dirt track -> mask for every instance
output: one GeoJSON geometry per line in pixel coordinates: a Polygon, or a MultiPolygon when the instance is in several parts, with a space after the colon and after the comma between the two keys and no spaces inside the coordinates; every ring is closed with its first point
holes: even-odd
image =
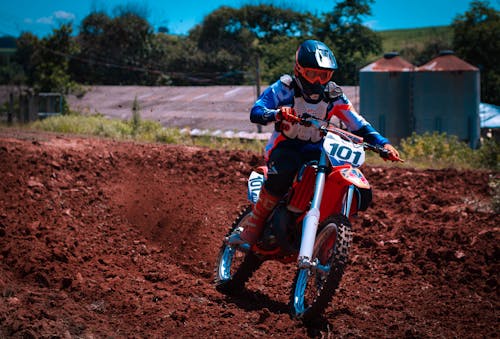
{"type": "Polygon", "coordinates": [[[299,338],[313,336],[351,337],[440,337],[444,338],[499,337],[499,304],[498,285],[499,231],[498,216],[489,209],[488,173],[435,170],[422,171],[366,167],[362,169],[374,187],[374,205],[354,221],[355,238],[351,262],[333,302],[317,325],[309,327],[288,318],[287,307],[291,267],[266,263],[251,281],[246,292],[238,298],[225,297],[212,287],[213,264],[223,235],[240,208],[246,204],[245,181],[252,167],[261,162],[258,154],[161,145],[155,145],[34,133],[18,135],[13,131],[0,130],[0,330],[0,338],[65,337],[97,338],[102,337],[288,337],[299,338]]]}

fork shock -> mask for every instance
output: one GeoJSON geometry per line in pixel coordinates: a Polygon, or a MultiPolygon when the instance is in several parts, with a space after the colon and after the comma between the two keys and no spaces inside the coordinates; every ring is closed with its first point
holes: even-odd
{"type": "Polygon", "coordinates": [[[350,185],[347,190],[341,212],[346,218],[349,218],[349,216],[351,209],[352,202],[354,194],[354,185],[350,185]]]}
{"type": "Polygon", "coordinates": [[[313,199],[311,203],[311,208],[307,213],[303,221],[302,235],[298,260],[299,268],[309,268],[312,264],[312,256],[315,242],[316,234],[320,216],[320,207],[325,185],[327,164],[328,159],[324,152],[322,152],[319,160],[313,199]]]}

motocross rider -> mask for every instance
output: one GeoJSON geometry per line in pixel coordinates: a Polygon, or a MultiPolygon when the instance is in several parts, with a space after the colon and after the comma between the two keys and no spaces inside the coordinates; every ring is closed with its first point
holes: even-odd
{"type": "Polygon", "coordinates": [[[337,67],[337,62],[331,50],[324,43],[314,40],[305,40],[296,51],[294,76],[284,75],[277,81],[268,87],[259,97],[250,111],[250,122],[265,125],[271,122],[275,123],[275,129],[265,148],[264,155],[268,169],[267,178],[260,192],[259,197],[252,210],[240,224],[244,228],[241,233],[235,232],[227,239],[230,245],[248,246],[254,244],[260,236],[267,219],[278,202],[287,192],[301,166],[308,161],[319,159],[323,135],[317,128],[296,123],[297,119],[305,113],[320,119],[328,120],[339,126],[341,121],[353,133],[362,137],[369,143],[381,146],[388,150],[390,160],[399,158],[398,151],[357,112],[342,90],[331,78],[337,67]]]}

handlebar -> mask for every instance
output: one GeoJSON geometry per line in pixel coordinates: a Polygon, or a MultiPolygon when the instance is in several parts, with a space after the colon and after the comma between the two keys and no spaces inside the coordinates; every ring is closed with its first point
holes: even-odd
{"type": "Polygon", "coordinates": [[[386,160],[396,161],[400,161],[403,162],[403,160],[399,158],[397,159],[392,160],[391,157],[389,150],[385,149],[386,148],[380,146],[374,145],[364,142],[363,141],[363,145],[365,149],[372,151],[379,154],[380,157],[386,160]]]}
{"type": "Polygon", "coordinates": [[[362,144],[365,149],[372,151],[379,154],[382,159],[386,160],[405,162],[401,158],[393,156],[389,150],[381,146],[373,145],[363,141],[363,138],[344,130],[334,126],[331,126],[331,122],[327,120],[316,118],[306,113],[301,117],[297,117],[297,123],[307,126],[311,126],[313,125],[325,134],[329,132],[336,134],[345,139],[357,144],[362,144]],[[319,123],[326,123],[326,125],[322,125],[319,123]]]}

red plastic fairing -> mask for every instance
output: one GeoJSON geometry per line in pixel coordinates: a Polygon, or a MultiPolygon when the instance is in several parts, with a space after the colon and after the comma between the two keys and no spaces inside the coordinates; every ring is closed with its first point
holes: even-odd
{"type": "MultiPolygon", "coordinates": [[[[351,165],[347,164],[335,168],[326,178],[322,201],[320,207],[320,222],[330,215],[340,213],[342,206],[343,198],[348,186],[355,184],[363,188],[369,188],[369,184],[359,170],[355,169],[351,165]]],[[[316,174],[315,169],[311,167],[307,167],[303,173],[300,181],[294,181],[293,187],[288,206],[289,209],[296,212],[304,212],[310,207],[310,203],[313,197],[316,174]]],[[[358,203],[358,196],[354,193],[351,209],[350,216],[354,215],[357,211],[358,203]]],[[[302,216],[297,220],[299,221],[304,217],[302,216]]]]}
{"type": "MultiPolygon", "coordinates": [[[[344,178],[341,171],[352,167],[346,164],[338,167],[331,173],[330,173],[325,182],[324,193],[320,207],[320,221],[323,221],[327,217],[333,214],[337,214],[341,211],[344,194],[348,188],[352,183],[344,178]]],[[[350,216],[356,213],[358,204],[357,195],[355,194],[352,202],[350,216]]]]}
{"type": "Polygon", "coordinates": [[[291,196],[288,204],[288,208],[292,211],[296,212],[300,212],[304,211],[308,209],[313,196],[315,183],[316,173],[314,168],[309,166],[304,171],[301,176],[300,181],[296,181],[293,183],[291,196]]]}

